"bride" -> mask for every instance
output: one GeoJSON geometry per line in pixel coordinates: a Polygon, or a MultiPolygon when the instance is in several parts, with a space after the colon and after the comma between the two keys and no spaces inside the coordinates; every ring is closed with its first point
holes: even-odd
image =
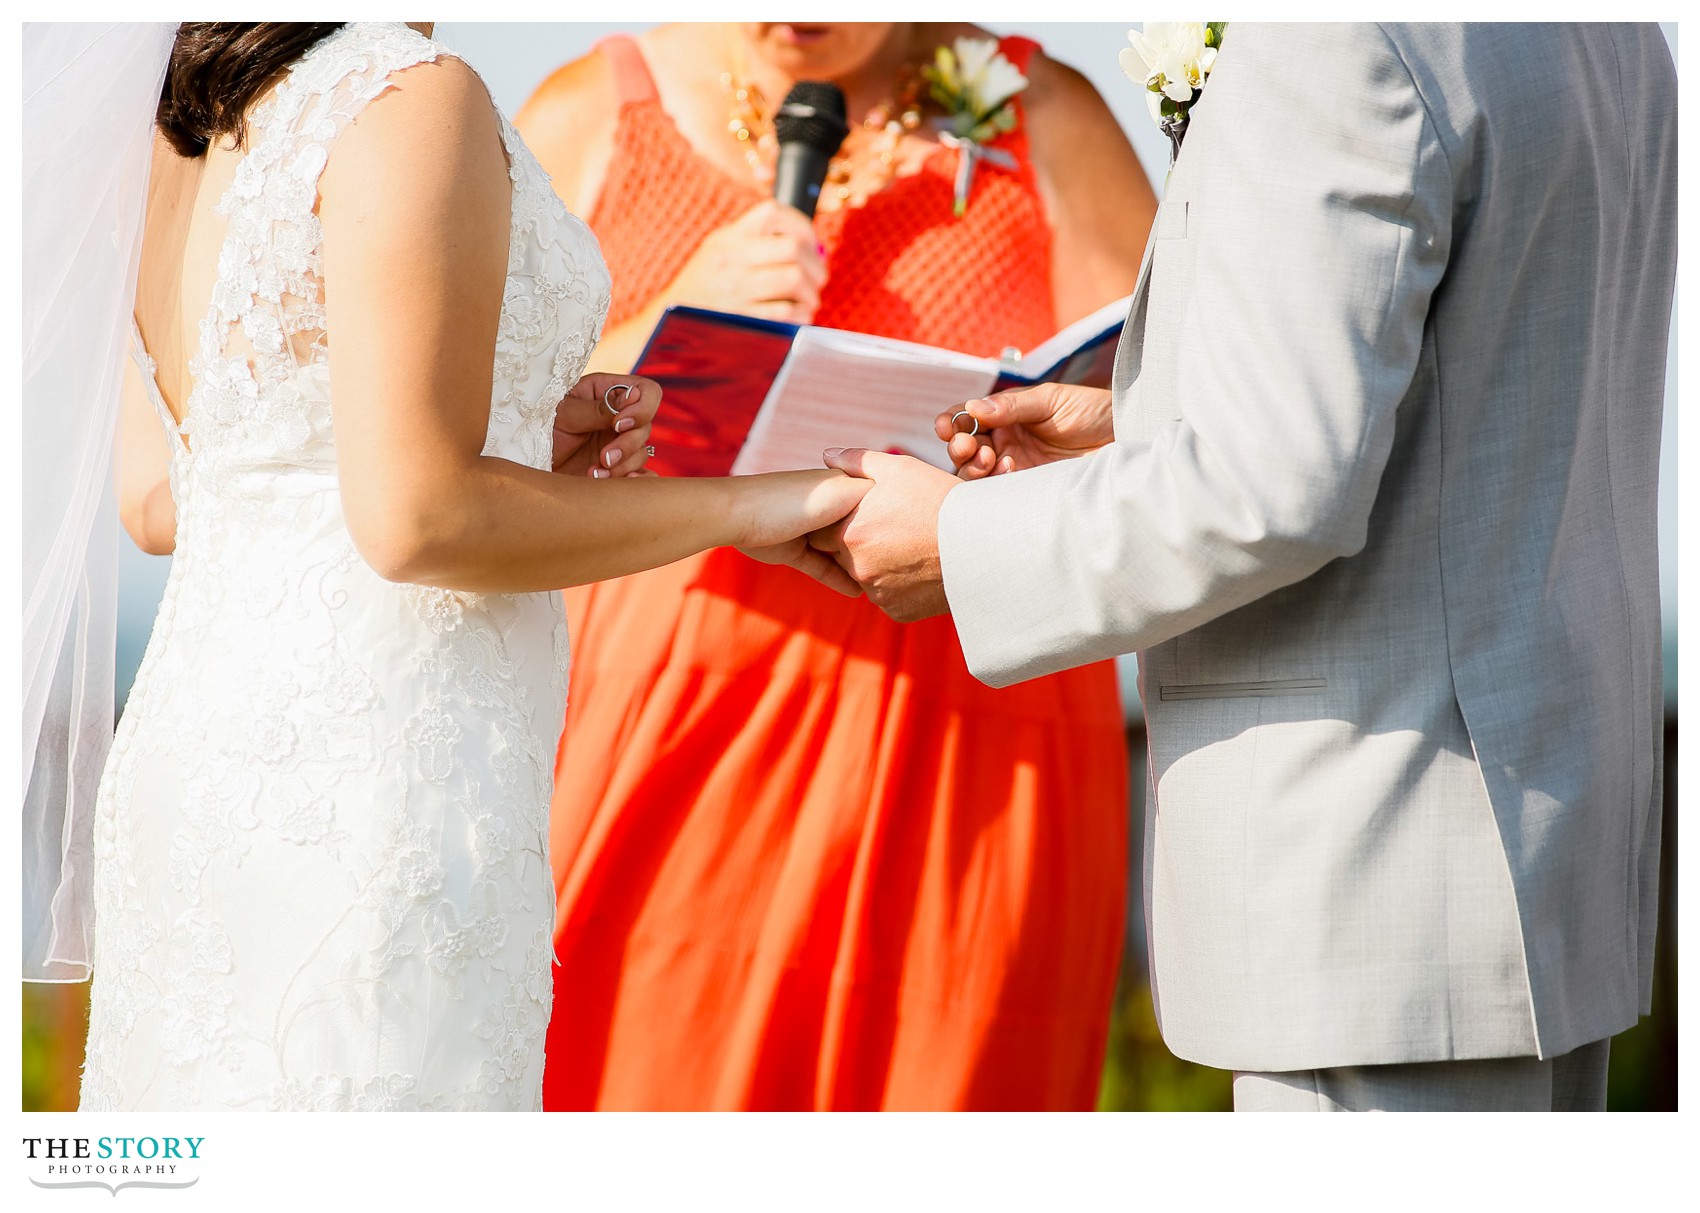
{"type": "Polygon", "coordinates": [[[798,537],[843,516],[864,484],[824,471],[722,480],[662,480],[642,468],[660,388],[648,379],[583,373],[608,307],[609,281],[592,236],[565,208],[476,75],[417,25],[183,24],[166,70],[135,300],[135,366],[125,393],[119,509],[143,548],[176,553],[158,618],[100,784],[94,822],[93,983],[82,1109],[353,1108],[536,1109],[551,988],[552,886],[545,839],[568,644],[556,589],[651,568],[721,544],[810,559],[798,537]]]}

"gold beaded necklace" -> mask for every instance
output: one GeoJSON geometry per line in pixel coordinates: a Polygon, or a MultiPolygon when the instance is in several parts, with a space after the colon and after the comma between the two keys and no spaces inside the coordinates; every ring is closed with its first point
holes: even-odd
{"type": "MultiPolygon", "coordinates": [[[[864,205],[868,198],[886,188],[896,176],[896,152],[903,135],[922,126],[921,74],[911,65],[903,65],[893,96],[869,109],[859,125],[865,150],[849,150],[859,131],[853,128],[840,153],[832,159],[820,197],[820,210],[833,210],[864,205]]],[[[755,180],[764,185],[772,182],[779,144],[773,127],[773,110],[758,86],[729,70],[720,76],[729,101],[728,132],[738,141],[755,180]]]]}

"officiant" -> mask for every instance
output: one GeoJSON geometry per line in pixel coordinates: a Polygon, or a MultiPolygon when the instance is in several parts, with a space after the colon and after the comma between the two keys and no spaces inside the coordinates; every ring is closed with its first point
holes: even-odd
{"type": "MultiPolygon", "coordinates": [[[[949,619],[898,626],[871,607],[728,551],[566,594],[573,641],[568,715],[558,761],[552,844],[558,895],[556,993],[544,1088],[547,1108],[1091,1109],[1095,1100],[1121,950],[1127,880],[1127,758],[1114,664],[1101,663],[995,692],[970,677],[949,619]]],[[[1028,40],[961,24],[795,24],[662,25],[636,38],[613,37],[548,78],[517,119],[566,204],[594,228],[616,285],[595,368],[629,369],[665,307],[683,304],[887,336],[987,356],[1031,346],[1132,289],[1156,204],[1147,176],[1094,87],[1028,40]],[[773,200],[776,108],[798,80],[829,81],[844,91],[849,133],[827,170],[814,219],[773,200]]]]}

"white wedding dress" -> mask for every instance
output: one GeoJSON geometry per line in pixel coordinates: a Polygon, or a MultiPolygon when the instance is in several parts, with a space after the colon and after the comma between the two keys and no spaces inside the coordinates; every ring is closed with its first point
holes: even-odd
{"type": "MultiPolygon", "coordinates": [[[[330,360],[319,288],[316,183],[340,131],[403,70],[450,53],[401,24],[351,24],[315,45],[252,114],[248,151],[220,208],[229,223],[180,431],[154,395],[175,446],[171,482],[178,512],[177,547],[157,622],[112,750],[98,802],[94,977],[81,1109],[538,1109],[544,1039],[550,1007],[554,897],[546,841],[554,756],[564,708],[567,635],[558,594],[474,595],[385,582],[362,561],[343,522],[328,389],[330,360]]],[[[502,118],[513,189],[511,240],[485,454],[548,468],[555,406],[584,369],[609,304],[609,278],[589,230],[563,210],[539,165],[502,118]]]]}

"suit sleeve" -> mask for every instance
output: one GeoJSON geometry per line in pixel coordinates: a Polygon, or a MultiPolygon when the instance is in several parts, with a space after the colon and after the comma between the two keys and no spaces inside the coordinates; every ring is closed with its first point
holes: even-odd
{"type": "Polygon", "coordinates": [[[1362,549],[1399,409],[1417,366],[1431,297],[1442,277],[1450,247],[1453,183],[1446,156],[1405,63],[1385,33],[1374,25],[1270,27],[1233,24],[1192,124],[1173,185],[1199,186],[1187,200],[1185,240],[1154,240],[1150,257],[1183,257],[1184,280],[1150,299],[1150,306],[1180,308],[1172,421],[1085,458],[961,485],[948,494],[939,520],[945,589],[970,670],[996,687],[1159,644],[1362,549]]]}

